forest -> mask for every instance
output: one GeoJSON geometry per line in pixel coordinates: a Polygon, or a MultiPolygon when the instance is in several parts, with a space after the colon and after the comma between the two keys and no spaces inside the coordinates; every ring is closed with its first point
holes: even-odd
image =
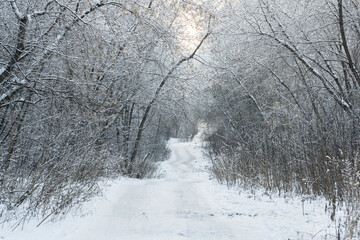
{"type": "Polygon", "coordinates": [[[207,125],[205,150],[212,163],[211,172],[218,181],[229,186],[239,186],[245,189],[260,188],[280,196],[294,194],[305,198],[324,197],[329,203],[330,218],[335,219],[336,210],[343,207],[346,218],[340,239],[360,237],[360,0],[167,0],[0,0],[0,222],[15,221],[20,225],[32,216],[39,216],[43,219],[58,219],[75,207],[101,193],[100,182],[121,177],[144,179],[155,177],[160,163],[169,158],[170,152],[167,143],[170,138],[190,139],[196,134],[198,123],[207,125]]]}

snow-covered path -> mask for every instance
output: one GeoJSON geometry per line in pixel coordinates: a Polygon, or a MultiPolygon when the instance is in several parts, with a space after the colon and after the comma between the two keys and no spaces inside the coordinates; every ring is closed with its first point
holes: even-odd
{"type": "Polygon", "coordinates": [[[175,239],[237,239],[232,236],[231,229],[228,228],[225,223],[219,222],[211,215],[213,210],[208,198],[207,189],[208,184],[204,183],[207,179],[194,165],[195,157],[189,149],[189,145],[185,143],[173,143],[171,146],[174,156],[167,162],[163,166],[165,171],[163,179],[139,181],[128,181],[124,184],[117,185],[113,190],[113,194],[109,198],[109,205],[99,210],[93,220],[85,225],[80,225],[77,233],[68,239],[132,239],[137,240],[162,239],[166,240],[175,239]]]}
{"type": "Polygon", "coordinates": [[[62,222],[42,224],[39,228],[34,228],[35,222],[27,224],[23,230],[19,229],[12,232],[7,226],[0,228],[0,239],[10,240],[26,240],[120,240],[203,240],[258,239],[310,239],[317,233],[313,239],[318,239],[326,234],[325,230],[330,223],[324,212],[324,203],[317,201],[310,203],[305,203],[305,216],[303,212],[300,200],[293,200],[288,204],[284,198],[272,199],[268,197],[256,197],[250,194],[238,194],[235,190],[230,190],[210,179],[206,168],[207,162],[202,156],[201,150],[195,142],[186,143],[171,139],[169,145],[173,153],[171,159],[162,164],[162,178],[146,180],[123,179],[116,181],[105,192],[105,198],[98,198],[89,203],[85,204],[85,209],[92,210],[92,214],[83,217],[75,216],[69,216],[62,222]]]}

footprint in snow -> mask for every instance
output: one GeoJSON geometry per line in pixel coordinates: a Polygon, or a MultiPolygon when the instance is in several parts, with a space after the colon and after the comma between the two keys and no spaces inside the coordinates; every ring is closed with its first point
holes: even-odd
{"type": "MultiPolygon", "coordinates": [[[[228,217],[232,217],[230,218],[237,216],[242,216],[255,217],[259,215],[257,213],[252,215],[252,214],[237,213],[231,213],[227,214],[228,217]]],[[[225,215],[226,215],[226,214],[222,214],[225,215]]]]}

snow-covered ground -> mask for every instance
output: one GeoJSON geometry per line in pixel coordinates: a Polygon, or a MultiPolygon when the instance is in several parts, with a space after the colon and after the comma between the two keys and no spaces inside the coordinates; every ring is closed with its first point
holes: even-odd
{"type": "MultiPolygon", "coordinates": [[[[207,170],[208,162],[203,156],[199,145],[201,141],[181,142],[173,138],[169,143],[172,153],[172,157],[161,165],[162,173],[158,179],[139,180],[123,178],[114,182],[104,190],[104,196],[96,198],[84,205],[84,211],[90,213],[84,216],[67,216],[63,221],[54,223],[44,223],[39,227],[35,227],[38,222],[33,220],[21,228],[12,231],[10,225],[0,226],[0,239],[11,240],[134,240],[220,240],[237,239],[252,240],[311,239],[331,239],[334,234],[334,225],[324,212],[325,202],[319,201],[305,202],[303,210],[301,199],[277,198],[237,191],[233,189],[229,190],[224,186],[211,179],[207,170]]],[[[200,140],[198,135],[195,139],[200,140]]]]}

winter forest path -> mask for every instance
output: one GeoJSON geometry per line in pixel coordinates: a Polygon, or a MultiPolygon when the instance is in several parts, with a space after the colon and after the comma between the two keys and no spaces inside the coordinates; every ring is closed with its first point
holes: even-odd
{"type": "Polygon", "coordinates": [[[96,240],[100,239],[149,240],[175,240],[190,239],[203,240],[238,239],[233,234],[227,223],[216,217],[221,210],[216,208],[216,200],[212,196],[218,194],[209,189],[208,174],[204,172],[205,168],[199,165],[194,146],[189,143],[178,142],[177,140],[170,140],[170,146],[172,153],[171,159],[162,164],[163,176],[159,179],[139,181],[131,180],[126,183],[118,185],[112,195],[108,197],[109,205],[97,211],[93,221],[89,222],[85,225],[79,226],[78,233],[67,239],[79,239],[96,240]]]}
{"type": "Polygon", "coordinates": [[[303,236],[305,240],[324,229],[324,224],[328,222],[323,214],[313,214],[314,209],[324,210],[317,206],[318,202],[306,205],[305,210],[312,214],[302,215],[302,208],[300,202],[286,203],[284,199],[271,199],[267,197],[256,197],[247,192],[239,195],[238,191],[228,189],[214,180],[209,179],[208,162],[203,156],[199,141],[187,142],[181,142],[173,138],[168,142],[172,153],[171,159],[162,163],[161,168],[161,178],[142,180],[120,178],[104,190],[104,197],[97,198],[85,204],[84,209],[92,213],[83,217],[75,216],[67,216],[64,221],[43,224],[38,228],[34,227],[36,222],[27,224],[23,230],[17,229],[12,232],[10,228],[0,228],[0,240],[123,240],[242,240],[289,239],[296,239],[303,236]]]}

